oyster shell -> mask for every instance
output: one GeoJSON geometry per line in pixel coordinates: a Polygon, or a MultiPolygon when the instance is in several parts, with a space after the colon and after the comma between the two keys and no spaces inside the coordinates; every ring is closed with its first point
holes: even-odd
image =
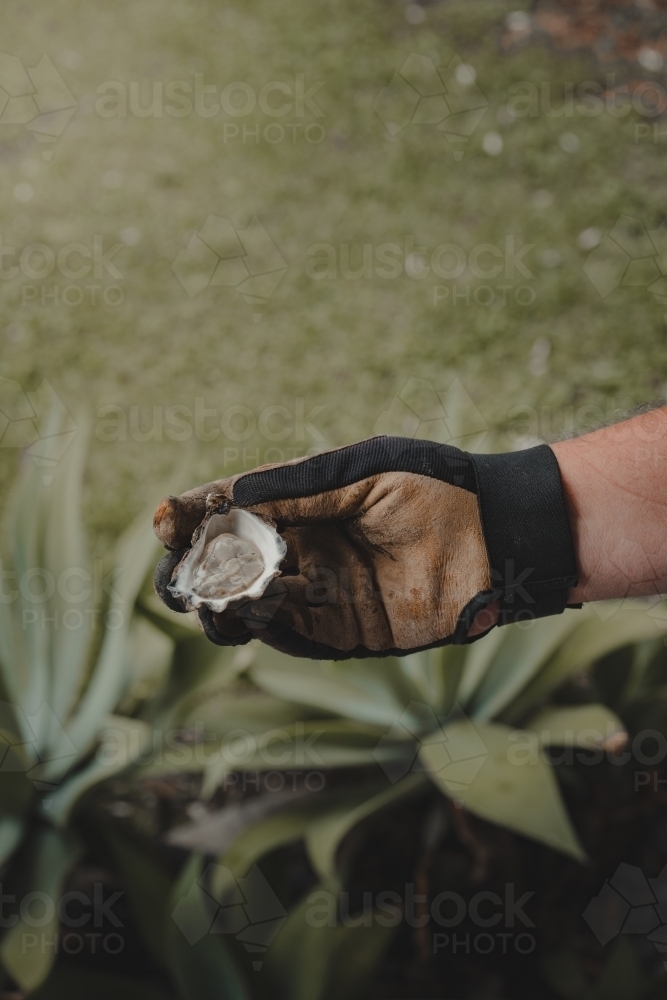
{"type": "Polygon", "coordinates": [[[175,596],[184,599],[189,611],[204,606],[215,612],[223,612],[230,602],[243,598],[251,600],[261,597],[270,581],[279,574],[279,565],[286,552],[286,544],[274,528],[255,515],[242,509],[234,509],[225,514],[212,514],[195,535],[196,540],[177,568],[176,575],[167,587],[175,596]]]}

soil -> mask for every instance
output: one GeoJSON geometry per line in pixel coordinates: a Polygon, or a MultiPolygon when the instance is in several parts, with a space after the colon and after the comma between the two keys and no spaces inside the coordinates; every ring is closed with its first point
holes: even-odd
{"type": "Polygon", "coordinates": [[[667,2],[663,0],[639,0],[632,2],[625,0],[536,0],[530,12],[530,22],[523,26],[521,22],[513,31],[511,19],[502,36],[501,45],[506,50],[535,41],[545,42],[558,51],[566,52],[591,51],[600,63],[609,65],[620,62],[637,63],[642,49],[651,48],[667,60],[667,2]]]}

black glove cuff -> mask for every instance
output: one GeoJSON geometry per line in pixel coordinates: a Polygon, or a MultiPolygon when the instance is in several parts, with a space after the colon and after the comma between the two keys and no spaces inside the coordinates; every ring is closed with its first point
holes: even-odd
{"type": "Polygon", "coordinates": [[[567,590],[577,584],[577,565],[558,463],[552,450],[546,444],[529,449],[511,453],[470,456],[476,475],[480,513],[490,562],[493,599],[500,601],[499,625],[562,613],[567,603],[567,590]]]}

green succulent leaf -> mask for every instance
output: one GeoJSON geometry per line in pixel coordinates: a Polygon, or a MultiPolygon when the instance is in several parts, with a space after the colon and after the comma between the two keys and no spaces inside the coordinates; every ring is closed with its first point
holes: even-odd
{"type": "MultiPolygon", "coordinates": [[[[27,463],[15,489],[5,526],[5,551],[9,552],[15,582],[22,581],[10,603],[2,609],[0,651],[3,697],[12,703],[36,760],[59,758],[57,749],[64,723],[83,679],[93,628],[93,617],[90,613],[92,582],[78,510],[88,433],[84,422],[78,431],[67,431],[74,437],[52,474],[33,462],[27,463]]],[[[65,414],[55,408],[49,415],[44,435],[53,438],[64,433],[65,414]]]]}
{"type": "Polygon", "coordinates": [[[33,763],[23,752],[20,746],[3,747],[0,743],[0,750],[2,757],[2,768],[0,772],[0,817],[15,819],[24,817],[31,807],[36,796],[35,785],[28,775],[33,763]]]}
{"type": "Polygon", "coordinates": [[[37,932],[32,920],[28,923],[22,914],[17,921],[7,932],[0,943],[0,960],[3,966],[25,992],[31,992],[45,980],[55,960],[55,947],[39,947],[39,937],[46,942],[54,942],[58,932],[57,905],[66,877],[80,855],[81,846],[73,837],[49,828],[43,828],[36,831],[34,837],[27,846],[28,857],[23,860],[21,886],[17,896],[23,899],[30,893],[39,893],[50,902],[45,903],[49,910],[45,915],[48,919],[40,925],[37,932]],[[29,947],[26,942],[32,942],[38,933],[38,943],[29,947]]]}
{"type": "Polygon", "coordinates": [[[0,819],[0,865],[4,863],[13,853],[20,843],[25,833],[26,827],[26,821],[19,817],[9,816],[0,819]]]}
{"type": "Polygon", "coordinates": [[[95,626],[95,616],[92,612],[94,585],[92,568],[89,562],[80,510],[84,470],[90,428],[87,421],[80,419],[77,432],[56,468],[51,486],[43,489],[45,493],[46,520],[43,544],[43,566],[57,584],[48,606],[48,613],[55,621],[55,628],[48,633],[51,642],[48,703],[58,723],[48,737],[49,745],[56,746],[63,726],[74,704],[85,675],[90,646],[95,626]],[[67,627],[67,615],[76,619],[77,627],[67,627]]]}
{"type": "Polygon", "coordinates": [[[523,628],[518,625],[508,626],[497,631],[505,634],[485,672],[484,676],[478,683],[467,704],[467,711],[470,716],[483,721],[496,717],[505,708],[542,668],[554,651],[575,628],[579,622],[577,610],[567,610],[561,615],[530,622],[532,628],[523,628]]]}
{"type": "MultiPolygon", "coordinates": [[[[309,825],[318,817],[326,803],[320,801],[319,795],[312,795],[306,800],[257,822],[239,834],[219,859],[219,870],[226,869],[236,878],[244,875],[264,856],[279,847],[303,838],[309,825]]],[[[212,890],[219,899],[227,887],[227,877],[219,876],[212,881],[212,890]]]]}
{"type": "Polygon", "coordinates": [[[55,825],[64,826],[68,821],[72,811],[81,797],[97,784],[110,778],[125,768],[139,761],[152,736],[150,726],[142,721],[117,715],[112,715],[100,724],[99,743],[94,757],[88,765],[64,782],[48,800],[48,805],[44,803],[43,812],[55,825]]]}
{"type": "Polygon", "coordinates": [[[279,697],[355,720],[380,725],[389,725],[402,714],[411,702],[423,702],[423,695],[419,688],[404,671],[399,660],[391,658],[339,661],[310,661],[290,657],[265,646],[248,671],[251,678],[258,686],[279,697]]]}
{"type": "Polygon", "coordinates": [[[168,904],[171,886],[171,881],[166,871],[156,859],[155,853],[126,834],[115,825],[106,824],[98,826],[98,833],[107,850],[112,863],[122,880],[133,919],[151,956],[158,966],[164,967],[168,958],[165,952],[165,928],[170,912],[168,904]]]}
{"type": "Polygon", "coordinates": [[[492,723],[474,723],[465,720],[448,725],[424,738],[418,754],[428,774],[443,792],[459,804],[482,818],[513,830],[581,860],[585,855],[564,806],[553,770],[535,744],[535,735],[512,730],[508,727],[492,723]]]}
{"type": "Polygon", "coordinates": [[[364,997],[396,931],[394,926],[384,926],[370,913],[369,926],[344,924],[337,917],[337,896],[329,890],[320,890],[310,894],[291,911],[268,951],[262,972],[262,979],[271,995],[279,995],[294,1000],[359,1000],[364,997]],[[323,892],[328,902],[328,914],[322,919],[313,920],[313,903],[323,892]]]}
{"type": "Polygon", "coordinates": [[[487,673],[493,665],[494,658],[505,641],[507,633],[511,626],[500,628],[495,628],[487,635],[466,648],[466,655],[456,695],[456,700],[463,708],[468,709],[468,702],[478,689],[487,673]]]}
{"type": "Polygon", "coordinates": [[[153,590],[152,582],[148,577],[138,597],[137,608],[138,612],[173,640],[177,641],[195,636],[202,637],[195,612],[181,613],[174,612],[165,605],[153,590]]]}
{"type": "Polygon", "coordinates": [[[207,711],[216,720],[218,711],[222,711],[223,719],[231,714],[227,708],[228,700],[235,698],[235,693],[229,689],[244,667],[248,652],[245,646],[238,649],[219,647],[213,644],[198,630],[195,634],[189,634],[175,641],[169,674],[163,687],[150,709],[150,716],[155,725],[163,729],[189,726],[190,715],[199,723],[207,711]],[[212,707],[213,699],[217,703],[212,707]]]}
{"type": "Polygon", "coordinates": [[[621,744],[627,736],[623,722],[612,710],[601,704],[589,704],[562,708],[554,707],[544,709],[528,719],[523,728],[536,734],[541,746],[613,746],[621,744]]]}
{"type": "Polygon", "coordinates": [[[204,784],[204,794],[211,794],[228,773],[235,770],[257,771],[278,770],[313,770],[376,765],[399,757],[404,752],[400,742],[389,740],[382,742],[385,731],[384,727],[341,719],[317,719],[283,724],[256,734],[249,733],[239,739],[239,729],[232,730],[228,740],[223,740],[217,759],[209,765],[204,784]]]}
{"type": "Polygon", "coordinates": [[[106,628],[102,646],[92,676],[75,715],[67,728],[67,735],[81,755],[89,750],[94,740],[101,720],[114,710],[122,695],[131,676],[128,660],[128,635],[135,601],[148,570],[154,561],[159,547],[151,528],[147,510],[123,535],[117,547],[115,563],[117,574],[114,578],[108,611],[110,626],[106,628]]]}
{"type": "Polygon", "coordinates": [[[580,616],[578,625],[554,651],[550,659],[505,709],[502,714],[502,721],[512,724],[519,721],[536,708],[564,681],[591,666],[600,658],[613,650],[635,643],[664,636],[665,602],[643,602],[639,600],[628,600],[607,615],[607,605],[592,607],[571,613],[580,616]]]}
{"type": "Polygon", "coordinates": [[[194,854],[188,860],[172,891],[167,907],[166,939],[167,961],[183,1000],[218,1000],[223,997],[227,1000],[250,1000],[250,995],[234,963],[220,934],[209,934],[217,911],[215,904],[200,885],[203,865],[201,856],[194,854]]]}

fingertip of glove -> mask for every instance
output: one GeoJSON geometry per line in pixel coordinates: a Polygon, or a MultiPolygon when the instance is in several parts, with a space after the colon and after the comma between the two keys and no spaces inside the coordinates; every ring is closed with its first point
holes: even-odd
{"type": "Polygon", "coordinates": [[[214,621],[213,613],[209,608],[201,607],[196,611],[202,628],[207,638],[216,645],[223,646],[232,646],[243,645],[250,641],[252,637],[250,633],[241,634],[239,637],[228,638],[222,635],[216,628],[214,621]]]}
{"type": "Polygon", "coordinates": [[[208,513],[226,513],[229,507],[229,499],[220,488],[215,489],[216,484],[209,484],[178,496],[169,495],[162,500],[156,509],[153,520],[153,528],[156,535],[165,546],[172,550],[178,550],[191,545],[194,532],[199,528],[208,513]]]}
{"type": "Polygon", "coordinates": [[[157,595],[170,610],[179,613],[185,613],[187,609],[182,601],[176,598],[168,588],[172,578],[174,570],[187,550],[181,548],[180,550],[167,552],[158,563],[154,572],[154,588],[157,595]]]}
{"type": "Polygon", "coordinates": [[[180,523],[180,507],[178,498],[174,496],[167,496],[159,504],[154,514],[153,525],[154,532],[161,542],[171,549],[175,548],[175,541],[179,533],[180,523]]]}

